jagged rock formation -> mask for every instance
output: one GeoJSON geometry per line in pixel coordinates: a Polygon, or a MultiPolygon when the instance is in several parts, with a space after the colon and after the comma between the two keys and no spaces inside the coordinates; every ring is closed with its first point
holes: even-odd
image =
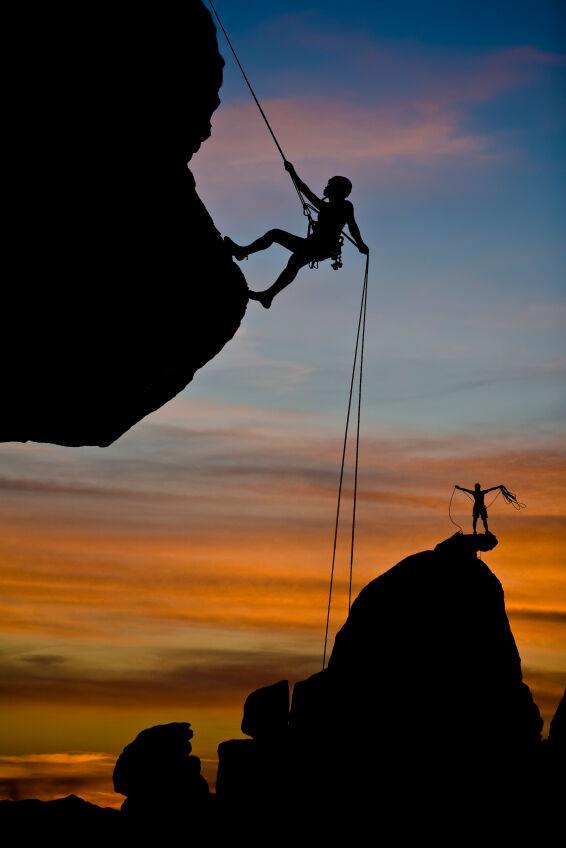
{"type": "MultiPolygon", "coordinates": [[[[499,835],[512,832],[528,803],[534,811],[540,798],[536,784],[540,761],[542,721],[527,686],[522,681],[520,657],[506,616],[502,585],[475,552],[493,549],[498,540],[492,535],[465,536],[457,534],[431,549],[407,558],[365,586],[353,604],[347,621],[338,634],[327,669],[295,685],[288,732],[278,750],[278,762],[263,763],[247,796],[256,798],[255,815],[266,824],[274,814],[273,799],[266,798],[266,775],[287,775],[286,783],[277,787],[279,811],[294,810],[287,822],[306,821],[313,838],[332,838],[339,829],[371,825],[378,838],[396,833],[399,844],[427,833],[454,839],[453,827],[483,830],[490,819],[499,835]]],[[[269,747],[258,738],[254,752],[245,740],[221,744],[219,778],[228,763],[232,768],[224,790],[237,792],[237,765],[239,760],[243,782],[249,786],[252,756],[257,764],[268,759],[269,747]]],[[[263,698],[253,694],[255,704],[260,705],[263,698]]],[[[219,803],[226,803],[219,790],[219,803]]]]}
{"type": "Polygon", "coordinates": [[[527,686],[522,681],[520,659],[505,611],[503,588],[486,564],[476,557],[475,549],[497,541],[457,535],[432,549],[407,558],[368,584],[353,603],[350,614],[337,636],[327,670],[295,685],[290,724],[297,748],[309,752],[311,778],[325,797],[370,797],[378,792],[389,814],[407,803],[428,810],[434,798],[442,797],[452,811],[472,810],[477,803],[491,803],[496,796],[521,790],[521,782],[539,752],[542,721],[527,686]],[[328,742],[339,720],[345,741],[329,759],[328,742]],[[339,778],[328,779],[331,762],[339,778]],[[353,789],[352,774],[363,789],[353,789]]]}
{"type": "Polygon", "coordinates": [[[220,802],[224,805],[224,809],[233,812],[253,798],[255,803],[262,811],[262,816],[268,816],[280,807],[282,798],[286,797],[291,772],[288,767],[288,743],[289,685],[287,679],[254,691],[246,699],[241,727],[243,733],[253,738],[245,740],[231,740],[221,743],[218,748],[219,761],[216,790],[220,802]]]}
{"type": "Polygon", "coordinates": [[[247,285],[198,196],[187,162],[209,135],[211,115],[218,105],[223,66],[210,13],[196,0],[170,8],[76,7],[71,38],[67,10],[48,7],[12,11],[23,18],[12,30],[21,71],[10,126],[13,150],[8,156],[15,179],[8,235],[10,275],[5,281],[2,406],[0,441],[48,441],[64,445],[108,445],[135,423],[176,395],[236,332],[247,306],[247,285]]]}
{"type": "Polygon", "coordinates": [[[547,815],[554,825],[557,833],[563,831],[564,809],[564,799],[566,795],[566,688],[564,694],[558,706],[550,726],[546,749],[546,782],[545,801],[548,811],[547,815]]]}
{"type": "Polygon", "coordinates": [[[142,731],[133,742],[126,746],[116,764],[113,777],[115,791],[128,797],[120,809],[136,831],[156,830],[161,833],[168,831],[174,832],[179,825],[191,818],[198,821],[208,801],[209,791],[208,785],[200,773],[200,759],[192,755],[190,739],[194,736],[189,723],[182,722],[156,726],[142,731]]]}

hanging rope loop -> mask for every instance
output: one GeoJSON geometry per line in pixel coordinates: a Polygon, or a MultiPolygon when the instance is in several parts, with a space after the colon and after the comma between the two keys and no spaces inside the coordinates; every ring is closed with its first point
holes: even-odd
{"type": "Polygon", "coordinates": [[[453,519],[451,515],[451,510],[452,502],[454,495],[456,491],[456,486],[454,485],[450,499],[448,509],[449,519],[453,525],[457,527],[460,534],[463,534],[463,528],[455,521],[453,519]]]}

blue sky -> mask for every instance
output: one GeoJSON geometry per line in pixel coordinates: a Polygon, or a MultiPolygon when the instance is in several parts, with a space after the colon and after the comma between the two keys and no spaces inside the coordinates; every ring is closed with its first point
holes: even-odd
{"type": "MultiPolygon", "coordinates": [[[[466,430],[467,425],[525,430],[542,417],[551,425],[561,416],[559,385],[563,375],[564,179],[564,121],[560,105],[564,92],[565,57],[559,53],[558,4],[477,4],[473,11],[452,3],[382,3],[325,4],[319,7],[300,4],[225,4],[219,10],[275,128],[284,149],[313,187],[321,187],[334,170],[352,176],[358,223],[372,250],[368,357],[380,379],[367,401],[382,424],[466,430]]],[[[346,381],[362,265],[358,254],[347,246],[345,269],[337,274],[326,268],[304,273],[268,316],[250,308],[241,342],[269,361],[291,361],[290,369],[305,368],[304,387],[292,393],[294,406],[312,402],[329,412],[336,381],[346,381]]],[[[221,109],[215,119],[225,139],[216,152],[214,135],[193,165],[200,187],[220,229],[245,243],[270,226],[283,226],[300,234],[303,222],[276,152],[220,35],[226,61],[223,108],[232,111],[224,126],[221,109]]],[[[285,260],[284,250],[275,249],[242,265],[252,287],[266,287],[285,260]]],[[[274,402],[289,402],[279,369],[274,402]]],[[[207,387],[221,368],[220,361],[207,370],[207,387]]],[[[248,355],[237,342],[233,356],[248,355]]]]}

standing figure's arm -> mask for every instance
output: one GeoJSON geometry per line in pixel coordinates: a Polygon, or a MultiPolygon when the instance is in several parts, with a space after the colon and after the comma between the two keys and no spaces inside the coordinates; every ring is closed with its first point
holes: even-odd
{"type": "Polygon", "coordinates": [[[360,231],[354,217],[353,207],[350,203],[351,211],[346,222],[350,232],[355,241],[359,251],[365,255],[369,255],[369,247],[363,242],[360,231]]]}
{"type": "Polygon", "coordinates": [[[482,491],[483,496],[484,495],[492,491],[494,491],[497,489],[501,489],[501,486],[499,485],[497,486],[495,486],[482,491]]]}
{"type": "Polygon", "coordinates": [[[305,183],[299,178],[293,165],[289,162],[285,160],[284,165],[285,169],[292,177],[297,186],[300,190],[317,209],[320,209],[323,204],[323,200],[317,197],[305,183]]]}
{"type": "Polygon", "coordinates": [[[474,494],[474,491],[472,490],[466,489],[466,488],[455,485],[455,488],[460,490],[461,491],[466,492],[472,495],[474,494]]]}

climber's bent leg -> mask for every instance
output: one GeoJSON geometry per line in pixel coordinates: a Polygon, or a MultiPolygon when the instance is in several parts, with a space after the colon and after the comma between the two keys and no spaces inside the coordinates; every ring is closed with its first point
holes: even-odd
{"type": "Polygon", "coordinates": [[[272,229],[267,232],[261,237],[257,239],[249,245],[241,246],[234,243],[228,236],[224,240],[232,255],[239,260],[243,259],[250,254],[264,250],[270,247],[273,243],[277,243],[293,252],[299,251],[304,245],[305,239],[299,237],[279,229],[272,229]]]}
{"type": "Polygon", "coordinates": [[[294,253],[290,258],[286,267],[271,287],[262,292],[256,292],[250,291],[248,294],[249,298],[260,302],[265,308],[269,308],[275,296],[292,282],[295,278],[299,270],[311,261],[311,257],[307,256],[303,253],[294,253]]]}

